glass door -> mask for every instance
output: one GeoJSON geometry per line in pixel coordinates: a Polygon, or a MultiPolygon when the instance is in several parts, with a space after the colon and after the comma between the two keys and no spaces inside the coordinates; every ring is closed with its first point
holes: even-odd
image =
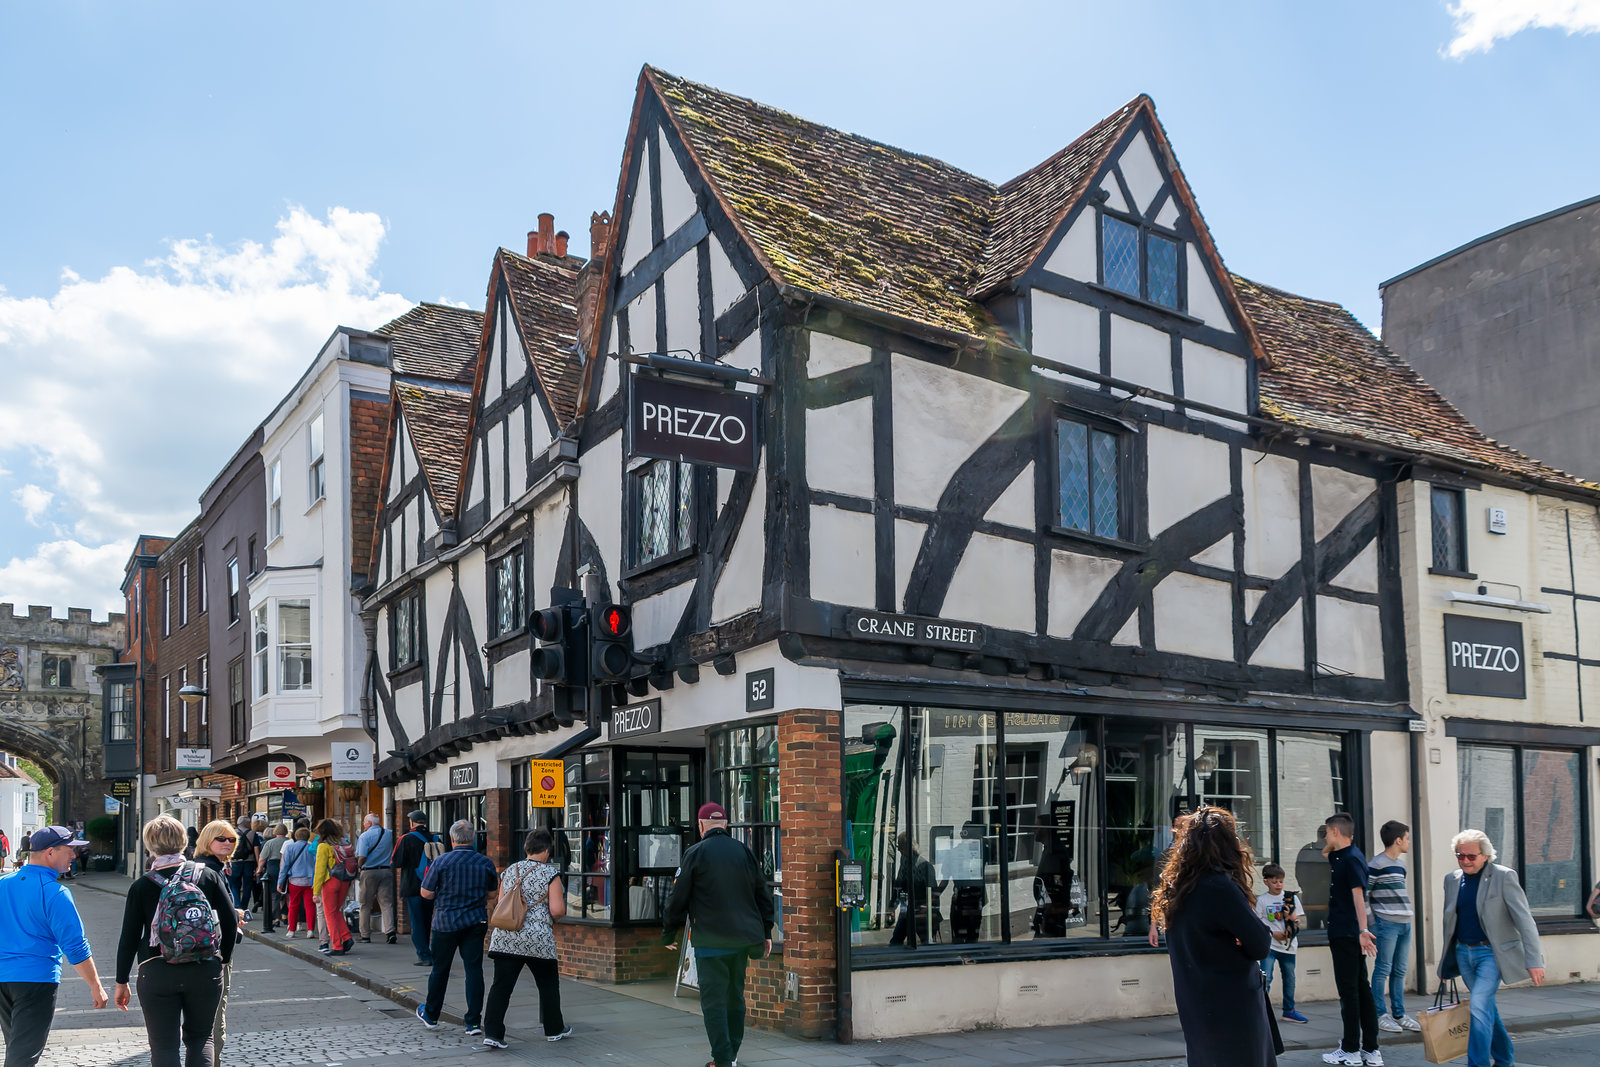
{"type": "Polygon", "coordinates": [[[622,868],[628,885],[620,903],[618,920],[645,923],[659,922],[684,850],[694,843],[703,753],[696,750],[626,749],[617,751],[622,868]]]}

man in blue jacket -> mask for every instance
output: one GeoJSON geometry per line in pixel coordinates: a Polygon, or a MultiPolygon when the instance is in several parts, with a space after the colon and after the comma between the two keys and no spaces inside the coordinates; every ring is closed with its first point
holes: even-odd
{"type": "Polygon", "coordinates": [[[87,845],[65,826],[51,826],[33,832],[29,862],[16,873],[0,880],[0,1028],[6,1041],[5,1067],[33,1067],[42,1056],[53,1020],[63,955],[89,986],[95,1009],[104,1008],[109,1000],[102,987],[72,894],[57,881],[72,863],[77,848],[87,845]]]}

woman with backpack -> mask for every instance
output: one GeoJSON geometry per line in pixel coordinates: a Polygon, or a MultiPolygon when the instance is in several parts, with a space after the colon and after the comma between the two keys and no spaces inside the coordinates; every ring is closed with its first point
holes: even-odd
{"type": "Polygon", "coordinates": [[[288,899],[287,937],[293,939],[297,930],[297,919],[304,915],[307,940],[316,936],[316,915],[312,887],[315,873],[316,853],[310,842],[310,830],[300,826],[294,832],[294,839],[285,846],[280,858],[277,891],[288,899]]]}
{"type": "Polygon", "coordinates": [[[316,826],[318,843],[312,893],[320,897],[328,938],[328,947],[323,950],[329,955],[346,955],[355,944],[344,917],[343,906],[350,886],[357,873],[353,850],[344,840],[343,828],[336,820],[324,819],[316,826]]]}
{"type": "Polygon", "coordinates": [[[213,1028],[222,999],[224,970],[232,958],[238,925],[225,881],[213,869],[183,860],[187,839],[184,826],[169,816],[158,816],[143,827],[142,839],[152,858],[148,874],[135,882],[127,896],[122,932],[118,947],[114,1003],[125,1012],[131,1000],[130,976],[137,959],[139,997],[154,1067],[213,1067],[216,1062],[213,1028]]]}
{"type": "MultiPolygon", "coordinates": [[[[532,972],[539,991],[541,1019],[547,1040],[556,1042],[572,1034],[561,1013],[557,953],[552,923],[565,915],[565,894],[558,867],[550,861],[552,834],[546,828],[529,831],[524,842],[526,860],[512,864],[501,874],[501,899],[520,892],[525,911],[520,929],[491,928],[488,954],[494,962],[493,984],[488,995],[484,1024],[484,1046],[505,1049],[505,1018],[510,998],[524,967],[532,972]]],[[[492,925],[501,918],[502,906],[497,904],[492,925]]]]}

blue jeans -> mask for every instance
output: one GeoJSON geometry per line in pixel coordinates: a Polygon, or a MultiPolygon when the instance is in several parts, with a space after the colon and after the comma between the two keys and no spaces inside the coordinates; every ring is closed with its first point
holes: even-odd
{"type": "Polygon", "coordinates": [[[420,896],[405,897],[410,929],[410,936],[419,961],[432,963],[433,957],[431,945],[432,901],[420,896]]]}
{"type": "Polygon", "coordinates": [[[1371,929],[1376,939],[1376,954],[1371,979],[1374,996],[1380,1008],[1384,1006],[1386,994],[1390,1015],[1397,1021],[1405,1014],[1403,1000],[1411,927],[1410,922],[1395,922],[1373,915],[1371,929]]]}
{"type": "Polygon", "coordinates": [[[1271,950],[1266,960],[1262,961],[1262,970],[1265,989],[1269,996],[1273,979],[1273,965],[1275,960],[1283,976],[1282,1013],[1287,1014],[1295,1010],[1296,968],[1296,955],[1271,950]]]}
{"type": "Polygon", "coordinates": [[[1457,964],[1471,995],[1470,1011],[1471,1019],[1467,1057],[1469,1067],[1510,1067],[1515,1062],[1512,1042],[1500,1016],[1495,999],[1501,976],[1490,945],[1472,947],[1457,944],[1457,964]]]}

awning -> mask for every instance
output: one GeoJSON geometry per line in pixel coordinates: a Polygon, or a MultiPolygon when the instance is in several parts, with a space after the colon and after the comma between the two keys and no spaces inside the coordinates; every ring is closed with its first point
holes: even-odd
{"type": "Polygon", "coordinates": [[[270,742],[258,742],[236,749],[231,749],[226,753],[213,759],[211,773],[226,773],[242,779],[249,779],[266,777],[268,763],[287,761],[295,763],[300,772],[307,770],[305,761],[289,752],[281,750],[273,751],[270,742]]]}

